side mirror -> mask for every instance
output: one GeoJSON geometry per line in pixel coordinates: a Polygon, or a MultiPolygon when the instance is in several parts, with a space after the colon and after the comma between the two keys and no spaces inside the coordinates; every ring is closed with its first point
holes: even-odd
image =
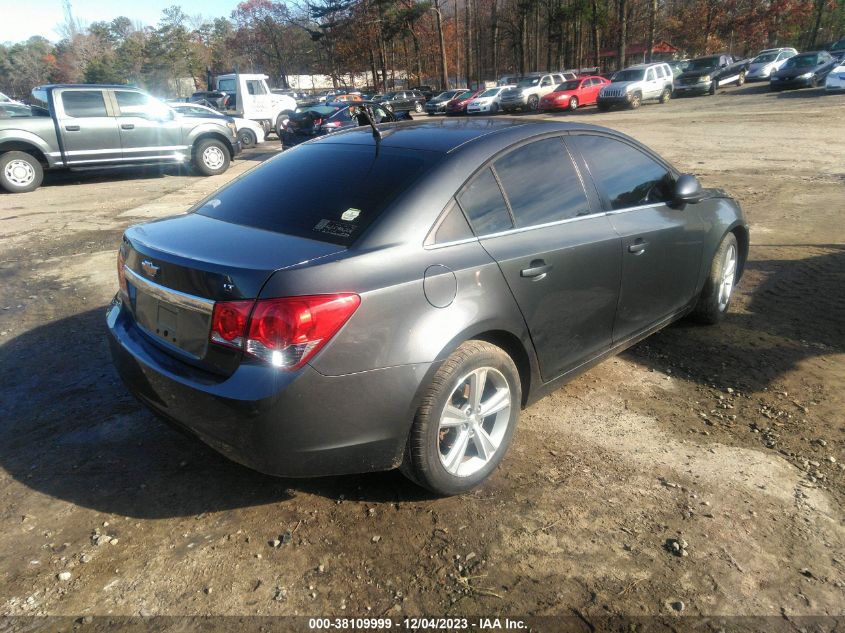
{"type": "Polygon", "coordinates": [[[695,176],[688,174],[683,174],[675,181],[674,192],[674,198],[676,202],[685,203],[698,203],[703,197],[702,188],[699,181],[695,176]]]}

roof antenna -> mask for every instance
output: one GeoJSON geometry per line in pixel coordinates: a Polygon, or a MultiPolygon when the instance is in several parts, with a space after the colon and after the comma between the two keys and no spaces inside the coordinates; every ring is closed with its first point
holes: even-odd
{"type": "Polygon", "coordinates": [[[363,105],[359,107],[362,113],[363,113],[372,129],[372,134],[378,143],[383,138],[381,133],[376,126],[368,109],[370,105],[363,105]]]}

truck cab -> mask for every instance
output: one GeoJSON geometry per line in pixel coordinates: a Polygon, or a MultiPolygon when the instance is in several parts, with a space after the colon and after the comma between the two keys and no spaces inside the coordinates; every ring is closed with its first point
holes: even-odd
{"type": "Polygon", "coordinates": [[[290,96],[272,92],[267,82],[268,76],[263,74],[232,73],[217,76],[214,82],[216,90],[234,97],[227,100],[228,106],[224,112],[232,116],[255,121],[268,133],[274,131],[279,135],[283,127],[283,123],[290,113],[294,112],[297,106],[296,101],[290,96]]]}

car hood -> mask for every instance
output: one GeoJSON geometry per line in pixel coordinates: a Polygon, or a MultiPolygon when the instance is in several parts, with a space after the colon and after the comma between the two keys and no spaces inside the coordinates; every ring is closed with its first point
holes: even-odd
{"type": "Polygon", "coordinates": [[[573,96],[578,92],[577,88],[572,90],[557,91],[552,92],[544,96],[542,99],[548,101],[553,100],[561,96],[573,96]]]}
{"type": "Polygon", "coordinates": [[[620,89],[624,91],[629,87],[633,87],[638,85],[642,82],[638,81],[628,81],[626,82],[613,82],[602,87],[602,91],[609,88],[616,89],[620,89]]]}
{"type": "Polygon", "coordinates": [[[703,70],[699,70],[687,71],[681,74],[677,79],[697,79],[703,76],[715,74],[714,73],[720,69],[714,68],[713,69],[703,70]]]}
{"type": "Polygon", "coordinates": [[[750,63],[748,68],[750,72],[754,72],[758,71],[763,70],[769,67],[773,68],[777,63],[773,61],[771,62],[750,63]]]}
{"type": "Polygon", "coordinates": [[[806,73],[814,72],[823,65],[815,65],[811,67],[802,67],[798,68],[796,67],[782,68],[772,73],[772,77],[784,78],[789,79],[797,77],[806,73]]]}

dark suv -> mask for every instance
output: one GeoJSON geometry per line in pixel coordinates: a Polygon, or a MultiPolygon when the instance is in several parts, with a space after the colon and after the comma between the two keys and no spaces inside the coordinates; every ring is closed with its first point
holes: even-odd
{"type": "Polygon", "coordinates": [[[408,111],[412,110],[418,113],[423,113],[426,100],[423,94],[418,90],[406,90],[387,93],[378,101],[388,109],[392,111],[408,111]]]}

